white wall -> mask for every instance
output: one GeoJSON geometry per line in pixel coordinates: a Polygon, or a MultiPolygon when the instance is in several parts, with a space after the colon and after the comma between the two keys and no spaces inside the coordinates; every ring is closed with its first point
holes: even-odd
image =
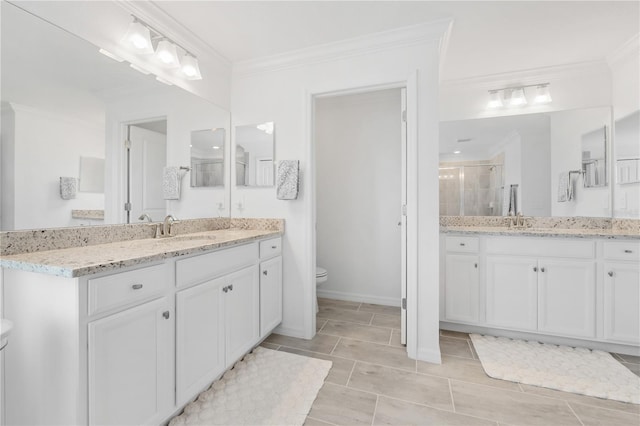
{"type": "Polygon", "coordinates": [[[408,352],[410,356],[435,362],[440,362],[438,335],[438,205],[433,201],[438,199],[438,145],[437,141],[438,63],[439,40],[448,28],[449,22],[414,27],[413,34],[402,39],[394,38],[400,31],[323,46],[294,54],[268,58],[259,63],[238,64],[232,79],[232,107],[234,122],[241,124],[274,121],[276,127],[275,160],[296,159],[301,161],[301,192],[296,201],[278,201],[274,189],[232,189],[232,216],[285,218],[286,228],[283,244],[284,266],[283,322],[278,331],[288,335],[310,338],[315,334],[314,298],[315,294],[315,214],[312,130],[312,98],[317,94],[409,81],[408,94],[409,115],[408,134],[409,145],[414,141],[414,151],[410,149],[409,156],[414,162],[408,170],[414,186],[408,187],[413,201],[408,205],[409,265],[409,323],[415,327],[409,329],[408,352]],[[237,205],[237,200],[244,200],[241,210],[237,205]]]}
{"type": "Polygon", "coordinates": [[[551,202],[548,191],[551,184],[551,146],[554,142],[550,142],[550,120],[549,115],[544,115],[539,118],[542,123],[539,127],[531,127],[522,132],[521,159],[522,180],[521,197],[521,210],[525,216],[551,216],[551,202]]]}
{"type": "MultiPolygon", "coordinates": [[[[618,120],[629,115],[634,112],[640,110],[640,35],[636,36],[620,47],[618,51],[614,52],[609,60],[612,73],[612,100],[614,120],[618,120]]],[[[640,184],[614,185],[614,217],[640,219],[640,184]]],[[[615,146],[615,133],[614,136],[614,158],[616,157],[615,146]]]]}
{"type": "Polygon", "coordinates": [[[317,264],[329,270],[328,281],[318,288],[318,294],[325,297],[396,306],[400,306],[401,291],[400,282],[400,247],[401,237],[399,228],[401,197],[401,98],[400,88],[368,93],[321,98],[316,101],[315,110],[317,255],[317,264]]]}
{"type": "Polygon", "coordinates": [[[10,104],[14,111],[13,138],[2,136],[3,152],[13,152],[13,157],[3,155],[3,161],[13,162],[13,172],[2,176],[2,193],[10,197],[2,201],[2,230],[27,229],[79,225],[79,221],[71,217],[71,209],[104,209],[104,194],[77,192],[76,199],[64,200],[60,197],[59,178],[65,176],[78,178],[80,173],[80,156],[104,158],[104,123],[87,122],[59,115],[54,111],[47,111],[17,104],[10,104]]]}
{"type": "MultiPolygon", "coordinates": [[[[610,125],[611,121],[611,111],[610,107],[577,110],[562,111],[551,114],[551,203],[553,216],[579,216],[610,217],[611,213],[610,205],[611,171],[608,163],[607,175],[608,183],[606,187],[588,188],[583,188],[583,180],[581,176],[575,178],[574,200],[567,202],[557,202],[559,173],[582,169],[581,136],[607,124],[607,137],[609,142],[611,133],[610,125]]],[[[608,142],[607,151],[607,156],[611,155],[608,142]]]]}
{"type": "MultiPolygon", "coordinates": [[[[229,133],[230,113],[203,99],[175,87],[168,87],[163,91],[156,90],[152,93],[142,93],[121,98],[110,102],[106,106],[107,140],[107,179],[105,183],[106,202],[105,215],[105,223],[123,223],[126,175],[124,141],[126,136],[124,124],[143,121],[153,118],[167,118],[167,166],[190,166],[190,141],[192,131],[216,128],[225,128],[225,152],[229,152],[229,133]]],[[[181,199],[167,201],[167,214],[172,214],[179,219],[206,217],[228,216],[229,173],[225,171],[225,187],[190,187],[190,176],[185,176],[182,181],[181,199]]],[[[229,162],[224,164],[227,171],[229,162]]],[[[138,221],[136,216],[131,222],[138,221]]]]}

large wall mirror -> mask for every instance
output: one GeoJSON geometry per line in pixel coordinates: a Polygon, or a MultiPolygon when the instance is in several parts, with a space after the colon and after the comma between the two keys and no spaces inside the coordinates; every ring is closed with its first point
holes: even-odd
{"type": "Polygon", "coordinates": [[[249,187],[269,187],[274,186],[275,173],[274,168],[274,122],[266,122],[254,124],[237,126],[235,128],[235,160],[236,186],[249,187]]]}
{"type": "Polygon", "coordinates": [[[126,62],[119,63],[99,53],[97,47],[21,9],[19,3],[1,2],[1,27],[2,177],[1,230],[7,230],[137,222],[146,214],[156,221],[169,214],[182,218],[229,216],[230,192],[229,164],[219,164],[220,153],[229,152],[230,112],[179,88],[166,85],[129,67],[126,62]],[[161,192],[164,167],[183,167],[180,199],[169,199],[161,192]],[[220,148],[208,153],[192,151],[190,145],[199,144],[202,129],[208,129],[208,142],[220,148]],[[79,184],[76,191],[65,199],[61,197],[60,177],[79,184]],[[76,212],[103,212],[103,216],[90,214],[84,217],[76,212]],[[125,211],[125,203],[131,203],[131,211],[125,211]],[[186,169],[199,169],[193,175],[186,169]]]}
{"type": "Polygon", "coordinates": [[[609,160],[612,113],[610,106],[553,112],[440,122],[440,163],[440,215],[499,216],[520,212],[528,216],[570,216],[611,217],[611,203],[610,166],[605,163],[609,160]],[[584,163],[595,164],[584,171],[584,163]]]}

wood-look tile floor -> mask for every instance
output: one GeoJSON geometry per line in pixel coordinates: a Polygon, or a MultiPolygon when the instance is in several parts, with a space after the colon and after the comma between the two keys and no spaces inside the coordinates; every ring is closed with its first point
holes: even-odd
{"type": "MultiPolygon", "coordinates": [[[[400,308],[325,299],[320,299],[317,323],[318,334],[311,341],[272,334],[261,344],[269,348],[333,361],[333,365],[312,407],[305,424],[310,426],[325,425],[574,425],[582,426],[601,425],[609,426],[640,425],[640,406],[493,379],[485,374],[467,334],[445,331],[440,332],[441,366],[408,359],[405,348],[400,343],[400,308]]],[[[623,355],[613,355],[636,374],[640,373],[640,358],[623,355]]]]}

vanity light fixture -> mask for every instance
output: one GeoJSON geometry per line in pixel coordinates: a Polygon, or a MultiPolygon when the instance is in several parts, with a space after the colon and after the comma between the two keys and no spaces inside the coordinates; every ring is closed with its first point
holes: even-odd
{"type": "Polygon", "coordinates": [[[202,77],[196,56],[179,44],[169,38],[156,29],[140,19],[132,15],[133,20],[121,42],[137,54],[153,54],[160,64],[167,69],[175,68],[180,70],[175,74],[181,77],[190,80],[201,80],[202,77]]]}
{"type": "Polygon", "coordinates": [[[274,123],[272,122],[265,122],[267,123],[258,124],[256,127],[257,129],[262,131],[270,135],[273,134],[274,128],[274,123]]]}
{"type": "Polygon", "coordinates": [[[525,89],[531,87],[536,87],[536,94],[532,104],[539,105],[546,104],[552,102],[552,99],[549,90],[550,82],[527,85],[514,86],[498,89],[493,89],[489,90],[489,101],[487,105],[487,109],[494,109],[504,107],[503,99],[507,101],[506,107],[522,107],[528,104],[525,89]]]}

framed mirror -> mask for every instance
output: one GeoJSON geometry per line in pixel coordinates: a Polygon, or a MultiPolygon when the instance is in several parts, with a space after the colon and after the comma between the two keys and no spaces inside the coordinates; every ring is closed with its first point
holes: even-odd
{"type": "Polygon", "coordinates": [[[582,135],[581,141],[582,151],[581,150],[583,186],[586,188],[600,187],[607,186],[607,157],[606,153],[607,141],[607,126],[603,126],[602,128],[594,130],[582,135]]]}
{"type": "Polygon", "coordinates": [[[191,176],[185,175],[181,183],[182,193],[179,200],[169,200],[161,193],[162,171],[163,167],[191,167],[190,139],[192,130],[222,128],[213,138],[224,141],[224,151],[229,147],[230,112],[175,86],[168,86],[131,68],[127,62],[118,62],[99,53],[98,47],[23,10],[18,3],[0,2],[1,56],[2,150],[16,155],[2,155],[0,230],[48,228],[97,224],[137,223],[144,212],[157,221],[170,213],[181,219],[229,216],[230,192],[229,159],[223,168],[226,178],[207,180],[225,190],[205,191],[190,185],[191,176]],[[80,189],[74,199],[62,199],[60,195],[60,177],[80,179],[80,189]],[[165,120],[164,130],[153,129],[138,139],[128,137],[127,128],[140,129],[159,119],[165,120]],[[101,211],[100,220],[81,220],[72,215],[75,210],[101,211]],[[153,133],[166,139],[162,148],[151,150],[153,133]],[[104,159],[104,169],[101,173],[96,164],[92,165],[80,158],[104,159]],[[131,162],[127,163],[127,150],[123,141],[129,140],[131,151],[131,162]],[[100,172],[104,183],[104,191],[97,191],[100,187],[100,172]],[[125,211],[126,202],[131,203],[131,210],[125,211]]]}
{"type": "Polygon", "coordinates": [[[225,129],[221,128],[210,129],[194,131],[191,132],[191,141],[190,145],[191,159],[190,181],[192,187],[223,187],[225,179],[224,173],[225,171],[225,129]]]}
{"type": "Polygon", "coordinates": [[[529,216],[572,216],[611,217],[611,186],[585,187],[583,180],[583,135],[591,136],[591,132],[597,128],[598,152],[591,148],[591,159],[602,156],[599,183],[610,181],[610,167],[602,164],[608,161],[609,140],[604,138],[604,129],[611,129],[611,107],[601,107],[551,112],[440,122],[440,159],[439,174],[441,215],[498,216],[508,215],[510,210],[529,216]],[[562,175],[571,176],[572,200],[562,200],[559,195],[562,175]]]}
{"type": "Polygon", "coordinates": [[[275,173],[274,166],[274,122],[265,122],[256,124],[235,126],[235,160],[236,186],[247,187],[270,187],[274,186],[275,173]]]}

